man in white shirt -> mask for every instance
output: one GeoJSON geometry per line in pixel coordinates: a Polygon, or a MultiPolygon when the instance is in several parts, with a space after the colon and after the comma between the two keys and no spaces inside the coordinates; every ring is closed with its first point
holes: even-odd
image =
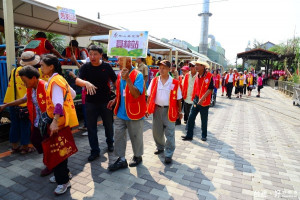
{"type": "Polygon", "coordinates": [[[233,86],[235,80],[234,75],[231,68],[230,68],[229,72],[226,76],[225,79],[227,90],[227,95],[230,100],[231,98],[231,97],[233,86]]]}
{"type": "Polygon", "coordinates": [[[182,96],[178,80],[172,78],[169,74],[171,64],[168,60],[163,60],[158,63],[159,67],[160,76],[154,78],[151,82],[149,86],[147,91],[148,99],[148,103],[146,116],[153,113],[153,135],[157,148],[157,150],[153,153],[157,155],[164,152],[165,152],[165,163],[168,164],[172,162],[172,158],[175,148],[175,122],[178,117],[182,120],[181,103],[182,96]],[[165,142],[164,134],[166,138],[165,142]]]}
{"type": "Polygon", "coordinates": [[[192,98],[192,94],[194,87],[194,83],[197,76],[197,72],[195,68],[195,61],[193,61],[189,63],[190,72],[189,73],[185,75],[183,82],[182,89],[182,94],[184,101],[184,123],[187,124],[188,118],[190,113],[191,107],[193,104],[192,98]]]}

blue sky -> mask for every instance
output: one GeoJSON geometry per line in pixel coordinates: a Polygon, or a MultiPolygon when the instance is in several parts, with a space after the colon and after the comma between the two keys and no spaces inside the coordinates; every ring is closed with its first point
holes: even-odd
{"type": "MultiPolygon", "coordinates": [[[[249,41],[257,40],[260,42],[265,42],[270,41],[276,44],[284,42],[289,38],[293,38],[294,34],[299,37],[300,35],[300,0],[211,0],[210,11],[213,14],[209,22],[209,34],[214,35],[217,41],[221,43],[226,52],[226,57],[231,63],[235,62],[236,54],[244,51],[249,41]]],[[[184,1],[178,0],[153,0],[149,1],[141,0],[112,0],[108,1],[96,0],[62,0],[38,0],[44,3],[54,6],[60,6],[68,8],[75,9],[76,13],[85,17],[97,20],[97,13],[100,12],[101,17],[100,21],[104,23],[125,27],[133,31],[149,31],[149,34],[161,38],[163,37],[169,39],[175,38],[187,41],[195,46],[199,45],[201,21],[198,15],[202,10],[201,0],[188,0],[184,1]],[[154,9],[158,8],[199,3],[198,5],[179,7],[167,9],[154,9]],[[154,10],[142,12],[134,12],[138,10],[147,10],[152,8],[154,10]]]]}

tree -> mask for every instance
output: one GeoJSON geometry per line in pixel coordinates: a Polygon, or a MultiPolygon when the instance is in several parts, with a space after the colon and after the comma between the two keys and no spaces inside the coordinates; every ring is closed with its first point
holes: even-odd
{"type": "MultiPolygon", "coordinates": [[[[15,27],[15,33],[16,39],[19,45],[26,45],[28,44],[30,40],[34,39],[34,37],[38,31],[39,30],[35,30],[27,28],[19,27],[15,27]]],[[[65,36],[58,34],[55,33],[45,32],[48,40],[54,47],[57,51],[62,52],[66,46],[65,40],[65,36]]]]}

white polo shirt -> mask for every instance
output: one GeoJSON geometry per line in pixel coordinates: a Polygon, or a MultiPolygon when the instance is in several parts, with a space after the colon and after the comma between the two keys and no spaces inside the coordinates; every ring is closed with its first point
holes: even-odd
{"type": "MultiPolygon", "coordinates": [[[[174,88],[173,79],[170,75],[169,78],[165,84],[163,85],[161,81],[161,77],[159,75],[158,79],[157,94],[156,92],[155,104],[159,105],[160,106],[169,106],[169,103],[170,91],[174,88]]],[[[178,87],[177,96],[177,100],[182,99],[182,95],[180,87],[178,87]]],[[[152,80],[147,90],[147,95],[150,96],[151,92],[151,91],[153,80],[152,80]]]]}

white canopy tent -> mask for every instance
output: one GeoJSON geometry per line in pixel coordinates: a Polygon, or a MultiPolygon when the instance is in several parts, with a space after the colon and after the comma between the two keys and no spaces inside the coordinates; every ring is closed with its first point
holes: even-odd
{"type": "Polygon", "coordinates": [[[10,73],[12,67],[15,62],[15,58],[14,53],[15,49],[14,42],[14,26],[17,26],[30,28],[43,31],[56,33],[65,35],[69,35],[75,37],[84,36],[99,35],[108,34],[109,30],[114,30],[119,29],[93,20],[91,20],[77,15],[77,24],[61,23],[58,18],[57,8],[44,4],[34,0],[0,0],[0,17],[4,18],[5,24],[6,47],[7,57],[7,64],[8,68],[7,72],[10,73]]]}

